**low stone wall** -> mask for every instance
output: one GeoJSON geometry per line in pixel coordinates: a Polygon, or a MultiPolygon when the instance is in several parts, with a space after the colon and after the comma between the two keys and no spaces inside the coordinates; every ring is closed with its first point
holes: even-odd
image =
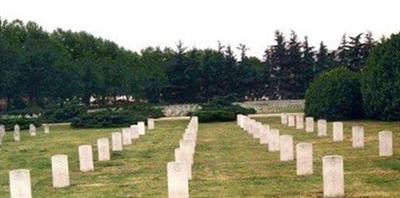
{"type": "Polygon", "coordinates": [[[247,108],[253,108],[255,109],[257,113],[269,113],[290,112],[303,112],[304,110],[304,106],[305,100],[271,100],[267,101],[253,101],[238,103],[241,106],[247,108]]]}
{"type": "Polygon", "coordinates": [[[162,106],[162,111],[165,117],[172,117],[181,116],[185,116],[192,112],[197,111],[195,110],[201,109],[201,106],[197,104],[180,104],[176,105],[170,105],[162,106]]]}

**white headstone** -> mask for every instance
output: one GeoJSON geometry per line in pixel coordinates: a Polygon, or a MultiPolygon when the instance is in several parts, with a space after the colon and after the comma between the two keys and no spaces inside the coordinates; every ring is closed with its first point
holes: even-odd
{"type": "Polygon", "coordinates": [[[132,125],[130,126],[131,132],[131,138],[134,139],[138,139],[140,138],[138,126],[136,125],[132,125]]]}
{"type": "Polygon", "coordinates": [[[282,135],[279,137],[280,153],[280,161],[290,161],[294,159],[294,154],[293,141],[293,137],[289,135],[282,135]]]}
{"type": "Polygon", "coordinates": [[[288,126],[291,127],[295,127],[296,123],[295,120],[295,116],[293,115],[288,115],[288,126]]]}
{"type": "Polygon", "coordinates": [[[322,160],[323,160],[323,193],[324,197],[343,197],[344,195],[344,179],[343,160],[342,156],[335,155],[332,155],[328,156],[324,156],[322,160]]]}
{"type": "Polygon", "coordinates": [[[304,129],[304,116],[302,115],[296,115],[296,129],[304,129]]]}
{"type": "Polygon", "coordinates": [[[188,174],[188,178],[191,179],[192,177],[192,161],[193,155],[192,157],[190,151],[189,151],[178,148],[176,148],[175,151],[175,162],[179,162],[186,163],[187,166],[186,167],[188,174]]]}
{"type": "Polygon", "coordinates": [[[4,125],[0,125],[0,145],[1,145],[5,136],[5,126],[4,125]]]}
{"type": "Polygon", "coordinates": [[[131,145],[132,143],[132,136],[131,129],[129,128],[123,128],[122,131],[122,135],[123,145],[131,145]]]}
{"type": "Polygon", "coordinates": [[[34,124],[30,124],[29,126],[29,130],[30,136],[36,136],[36,128],[34,124]]]}
{"type": "Polygon", "coordinates": [[[14,141],[16,142],[19,142],[20,140],[20,128],[18,124],[17,123],[14,127],[14,135],[13,133],[14,137],[14,141]]]}
{"type": "Polygon", "coordinates": [[[156,129],[155,128],[155,120],[153,118],[149,118],[148,120],[147,118],[148,128],[150,130],[156,129]]]}
{"type": "Polygon", "coordinates": [[[123,150],[122,141],[122,133],[120,132],[113,132],[112,135],[112,151],[121,151],[123,150]]]}
{"type": "Polygon", "coordinates": [[[392,132],[390,131],[383,131],[379,132],[379,156],[392,156],[393,154],[393,143],[392,132]]]}
{"type": "Polygon", "coordinates": [[[298,143],[296,146],[296,159],[297,175],[309,175],[313,174],[313,153],[312,144],[310,143],[298,143]]]}
{"type": "Polygon", "coordinates": [[[31,190],[30,171],[25,169],[19,169],[17,170],[13,170],[9,172],[10,192],[10,197],[13,198],[31,198],[32,196],[31,190]]]}
{"type": "Polygon", "coordinates": [[[270,127],[269,125],[263,125],[260,129],[260,144],[268,144],[269,139],[270,127]]]}
{"type": "Polygon", "coordinates": [[[279,143],[280,145],[279,130],[277,129],[270,129],[268,144],[268,151],[272,152],[277,151],[279,151],[280,147],[279,143]]]}
{"type": "Polygon", "coordinates": [[[145,123],[143,122],[138,122],[137,125],[138,125],[139,135],[145,135],[145,123]]]}
{"type": "Polygon", "coordinates": [[[306,117],[306,124],[305,131],[308,132],[314,132],[314,118],[312,117],[306,117]]]}
{"type": "Polygon", "coordinates": [[[44,132],[45,134],[49,134],[50,132],[50,128],[48,124],[43,124],[44,128],[44,132]]]}
{"type": "Polygon", "coordinates": [[[318,135],[319,137],[323,136],[327,136],[327,121],[323,119],[319,119],[318,122],[318,135]]]}
{"type": "Polygon", "coordinates": [[[58,188],[66,187],[70,185],[69,173],[68,156],[66,155],[54,155],[51,157],[52,175],[53,183],[53,187],[58,188]]]}
{"type": "Polygon", "coordinates": [[[288,124],[288,115],[285,113],[281,113],[281,124],[285,124],[284,125],[288,124]]]}
{"type": "Polygon", "coordinates": [[[108,161],[110,160],[110,156],[109,139],[107,138],[101,138],[97,140],[98,154],[98,160],[101,161],[108,161]]]}
{"type": "Polygon", "coordinates": [[[168,197],[171,198],[189,198],[189,185],[186,165],[185,163],[177,162],[169,162],[167,165],[167,169],[168,189],[168,197]]]}
{"type": "Polygon", "coordinates": [[[352,127],[352,144],[353,148],[363,148],[364,146],[364,130],[363,126],[357,125],[352,127]]]}
{"type": "Polygon", "coordinates": [[[82,145],[80,146],[79,147],[79,158],[80,170],[83,172],[93,171],[94,170],[93,155],[92,150],[92,146],[90,145],[82,145]]]}
{"type": "Polygon", "coordinates": [[[343,141],[343,123],[341,122],[333,122],[333,141],[337,142],[339,141],[343,141]]]}

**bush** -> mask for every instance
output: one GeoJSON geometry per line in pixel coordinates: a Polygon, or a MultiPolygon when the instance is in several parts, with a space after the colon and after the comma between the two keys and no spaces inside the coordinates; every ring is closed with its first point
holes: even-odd
{"type": "Polygon", "coordinates": [[[236,115],[238,114],[242,114],[244,115],[256,113],[257,112],[253,109],[244,108],[238,105],[233,105],[225,100],[219,98],[202,105],[202,109],[197,111],[193,113],[193,115],[198,117],[199,121],[204,123],[211,122],[222,122],[233,121],[236,119],[236,115]]]}
{"type": "Polygon", "coordinates": [[[368,58],[365,70],[363,70],[361,83],[362,85],[363,105],[366,116],[370,118],[386,120],[400,120],[400,32],[399,34],[393,35],[388,39],[377,45],[371,52],[368,58]]]}
{"type": "Polygon", "coordinates": [[[19,123],[20,129],[28,129],[30,124],[34,124],[36,127],[40,127],[42,124],[42,120],[39,118],[25,118],[21,116],[15,117],[17,116],[11,116],[7,117],[4,117],[0,118],[0,124],[3,124],[5,127],[5,129],[10,131],[14,130],[14,125],[19,123]]]}
{"type": "Polygon", "coordinates": [[[62,104],[51,107],[47,107],[43,114],[43,119],[47,122],[70,122],[76,117],[80,115],[85,113],[88,109],[87,107],[78,101],[73,100],[73,101],[66,102],[62,104]]]}
{"type": "Polygon", "coordinates": [[[108,109],[101,111],[90,113],[85,113],[78,116],[73,119],[71,126],[77,128],[97,128],[120,127],[125,127],[130,125],[139,121],[145,121],[149,118],[155,118],[162,117],[163,115],[160,109],[155,108],[147,104],[135,104],[122,108],[108,109]]]}
{"type": "Polygon", "coordinates": [[[360,88],[359,78],[358,74],[352,72],[344,67],[341,67],[325,72],[318,76],[310,85],[305,95],[305,114],[309,116],[331,120],[336,120],[357,119],[363,117],[362,106],[362,100],[360,88]]]}

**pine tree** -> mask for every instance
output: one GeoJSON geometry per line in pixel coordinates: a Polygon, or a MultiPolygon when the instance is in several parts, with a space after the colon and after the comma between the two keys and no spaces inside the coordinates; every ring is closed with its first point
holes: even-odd
{"type": "Polygon", "coordinates": [[[326,45],[321,41],[320,44],[318,53],[316,55],[316,61],[314,69],[315,76],[332,67],[333,65],[333,60],[332,56],[329,52],[326,45]]]}

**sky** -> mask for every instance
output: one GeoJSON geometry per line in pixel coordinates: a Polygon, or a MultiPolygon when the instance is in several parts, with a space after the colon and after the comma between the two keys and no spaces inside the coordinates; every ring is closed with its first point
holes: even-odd
{"type": "Polygon", "coordinates": [[[229,44],[235,48],[241,43],[245,44],[249,49],[248,54],[262,58],[264,52],[267,47],[274,44],[274,32],[279,29],[288,36],[293,29],[301,39],[307,34],[310,43],[314,46],[318,46],[320,41],[324,41],[330,49],[335,49],[339,44],[343,34],[354,35],[362,32],[371,31],[376,38],[400,32],[400,1],[396,0],[112,0],[4,0],[0,0],[0,18],[10,20],[19,19],[25,22],[33,20],[49,32],[57,28],[75,31],[85,31],[95,35],[115,42],[121,46],[134,51],[139,51],[148,46],[175,47],[180,39],[187,47],[206,48],[216,48],[218,41],[225,45],[229,44]]]}

